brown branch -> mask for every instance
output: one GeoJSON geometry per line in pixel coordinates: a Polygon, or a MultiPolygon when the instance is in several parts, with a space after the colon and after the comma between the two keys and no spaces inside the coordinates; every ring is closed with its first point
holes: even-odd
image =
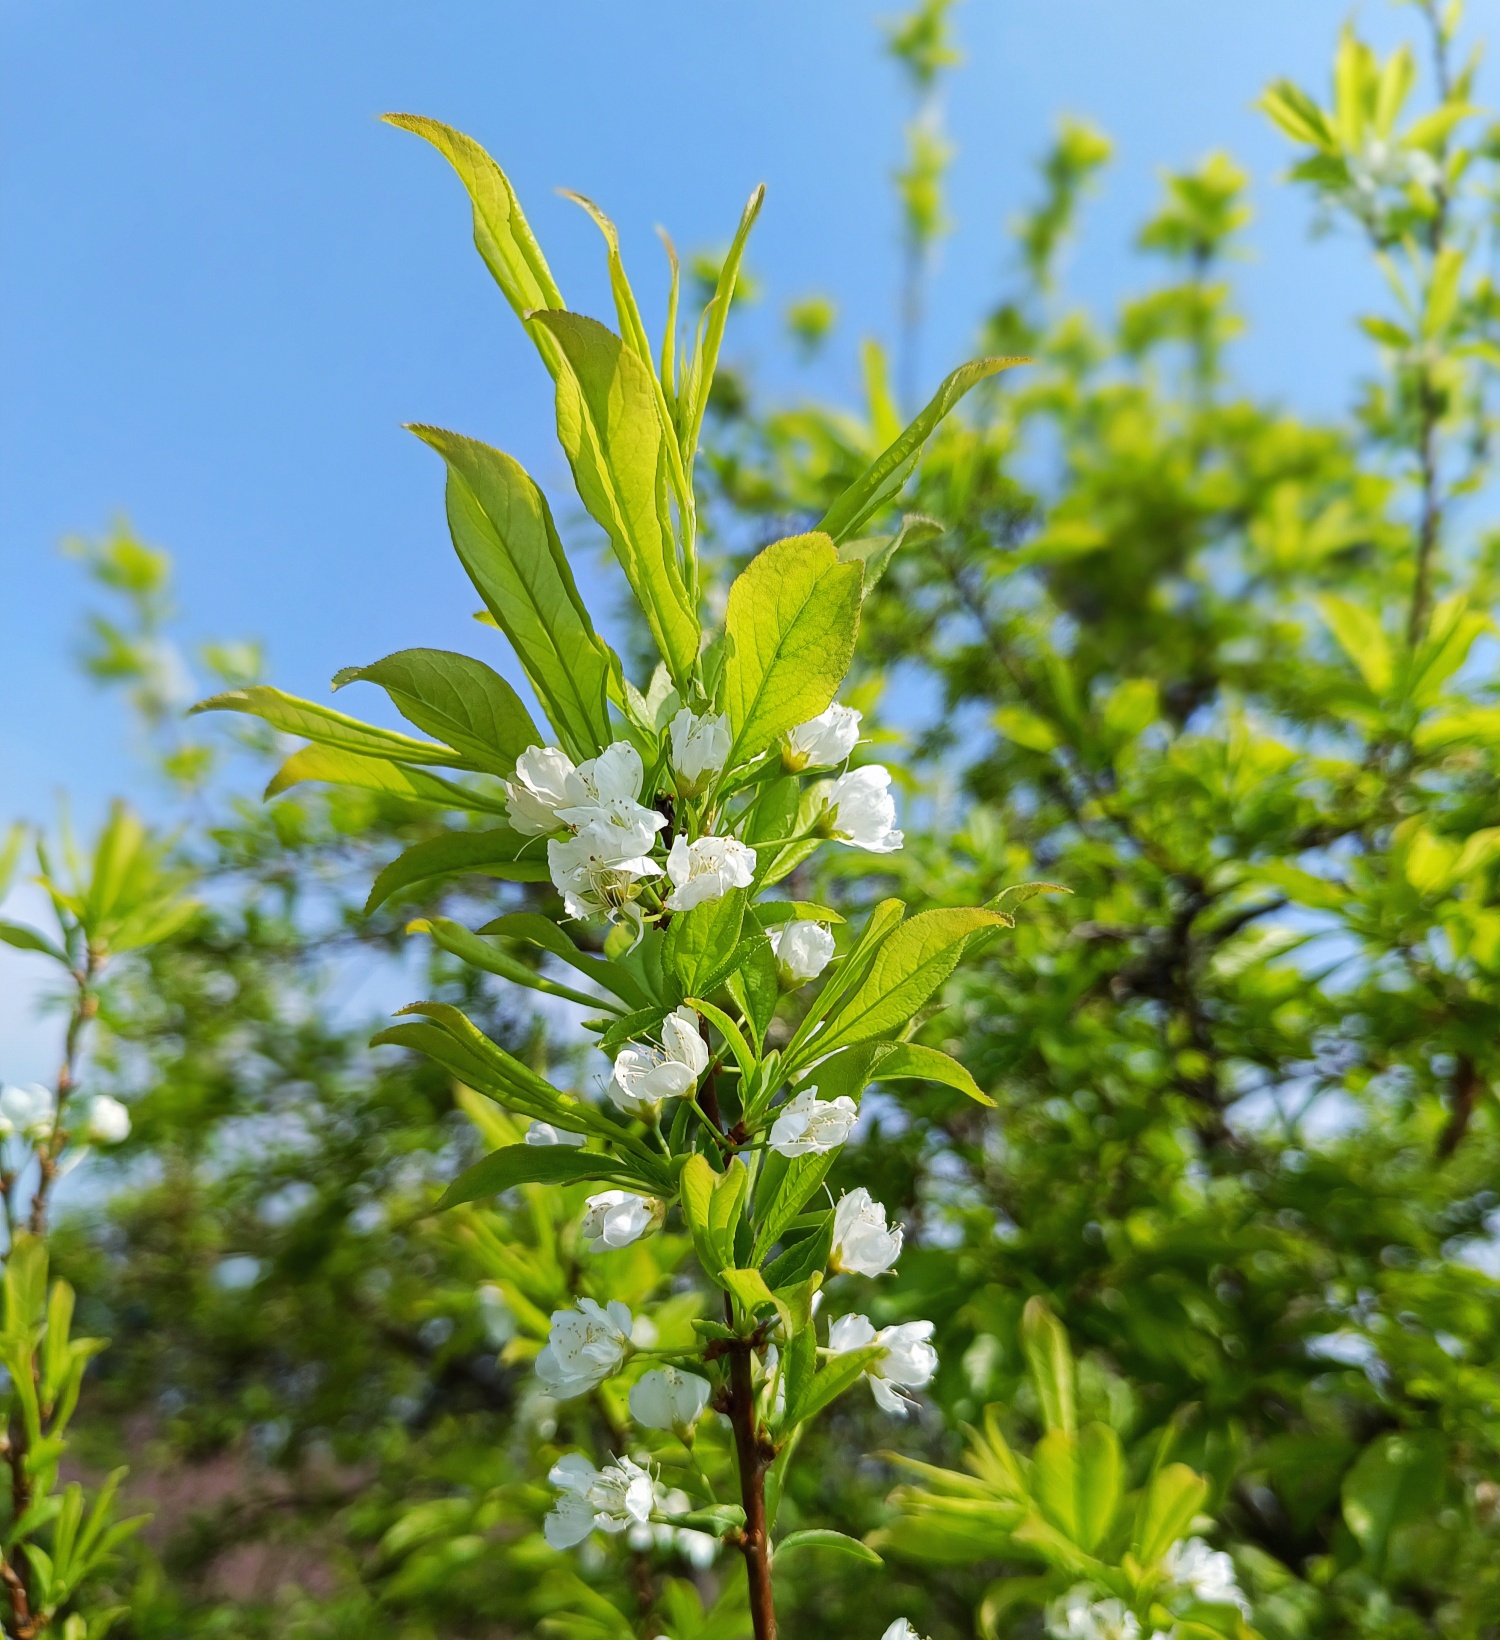
{"type": "Polygon", "coordinates": [[[1480,1096],[1485,1090],[1485,1085],[1471,1056],[1462,1052],[1458,1057],[1451,1081],[1452,1095],[1452,1112],[1438,1144],[1438,1156],[1443,1159],[1451,1157],[1465,1137],[1480,1096]]]}
{"type": "Polygon", "coordinates": [[[777,1640],[771,1572],[770,1547],[765,1505],[765,1478],[766,1456],[757,1430],[751,1369],[752,1342],[737,1339],[730,1347],[730,1415],[734,1432],[745,1523],[739,1544],[745,1557],[754,1640],[777,1640]]]}
{"type": "Polygon", "coordinates": [[[45,1625],[45,1621],[32,1613],[26,1587],[14,1567],[4,1558],[0,1556],[0,1583],[4,1586],[10,1607],[11,1614],[10,1633],[13,1640],[32,1640],[45,1625]]]}

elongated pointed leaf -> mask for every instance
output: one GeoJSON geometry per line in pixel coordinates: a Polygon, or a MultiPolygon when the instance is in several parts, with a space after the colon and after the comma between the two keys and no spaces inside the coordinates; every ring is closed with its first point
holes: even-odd
{"type": "Polygon", "coordinates": [[[543,745],[544,739],[512,685],[481,660],[457,653],[427,649],[413,649],[397,652],[371,665],[343,670],[335,680],[336,688],[357,680],[369,681],[385,689],[401,714],[410,722],[456,749],[476,768],[504,776],[512,774],[516,761],[529,747],[543,745]]]}
{"type": "Polygon", "coordinates": [[[732,243],[718,274],[715,291],[703,314],[702,340],[690,362],[683,386],[685,419],[681,435],[684,466],[690,468],[697,448],[703,419],[708,404],[723,336],[732,303],[747,240],[764,200],[765,189],[762,183],[752,194],[744,209],[732,243]]]}
{"type": "Polygon", "coordinates": [[[297,735],[327,747],[360,755],[419,765],[479,768],[485,766],[469,760],[461,749],[445,744],[436,744],[363,723],[340,712],[286,694],[269,686],[259,685],[250,688],[225,692],[197,703],[190,709],[193,714],[211,711],[233,711],[255,716],[281,732],[297,735]]]}
{"type": "Polygon", "coordinates": [[[1144,1568],[1151,1569],[1177,1540],[1185,1536],[1208,1491],[1207,1481],[1185,1464],[1175,1463],[1166,1466],[1156,1473],[1143,1493],[1137,1509],[1132,1548],[1136,1558],[1144,1568]]]}
{"type": "Polygon", "coordinates": [[[536,318],[555,338],[567,363],[557,380],[557,429],[585,507],[606,532],[675,684],[685,690],[698,655],[700,632],[696,611],[679,563],[666,496],[668,460],[651,367],[602,324],[574,313],[548,312],[536,318]]]}
{"type": "Polygon", "coordinates": [[[25,925],[7,921],[0,921],[0,941],[17,949],[43,954],[54,961],[67,966],[67,957],[61,948],[45,935],[25,925]]]}
{"type": "Polygon", "coordinates": [[[885,1348],[879,1344],[833,1356],[813,1377],[795,1407],[789,1402],[787,1408],[787,1421],[803,1422],[811,1419],[862,1378],[867,1367],[885,1355],[885,1348]]]}
{"type": "Polygon", "coordinates": [[[831,538],[816,532],[772,543],[754,558],[730,588],[726,621],[725,703],[734,736],[731,762],[741,762],[768,748],[781,734],[826,710],[849,668],[858,627],[862,570],[858,564],[841,564],[831,538]]]}
{"type": "Polygon", "coordinates": [[[366,916],[403,888],[457,874],[470,872],[507,881],[548,881],[549,873],[545,858],[538,851],[539,840],[504,826],[482,831],[451,832],[411,846],[377,875],[364,909],[366,916]],[[529,847],[532,851],[529,858],[521,858],[521,851],[529,847]]]}
{"type": "Polygon", "coordinates": [[[902,1080],[931,1080],[953,1088],[979,1103],[991,1107],[995,1101],[979,1088],[968,1071],[957,1061],[939,1050],[907,1042],[865,1043],[836,1051],[816,1066],[815,1077],[822,1097],[830,1099],[845,1095],[858,1100],[865,1087],[874,1082],[902,1080]]]}
{"type": "Polygon", "coordinates": [[[310,781],[338,785],[392,796],[451,810],[503,815],[506,811],[502,799],[467,789],[421,769],[313,744],[288,757],[266,787],[264,796],[269,799],[297,784],[310,781]]]}
{"type": "Polygon", "coordinates": [[[487,936],[501,936],[525,941],[551,953],[616,994],[633,1009],[639,1010],[651,1007],[651,997],[631,974],[618,963],[579,950],[557,924],[538,913],[520,912],[503,915],[485,925],[479,932],[487,936]]]}
{"type": "Polygon", "coordinates": [[[544,496],[516,461],[484,444],[434,428],[417,426],[410,429],[443,457],[448,467],[448,518],[455,550],[496,623],[507,636],[562,746],[576,761],[596,754],[613,740],[607,702],[611,655],[595,632],[578,590],[544,496]]]}
{"type": "Polygon", "coordinates": [[[530,968],[514,956],[450,919],[439,917],[428,919],[417,919],[408,925],[408,933],[428,933],[440,947],[471,966],[529,988],[560,997],[591,1009],[605,1008],[617,1011],[616,1006],[596,997],[550,979],[530,968]]]}
{"type": "Polygon", "coordinates": [[[820,1051],[888,1035],[902,1029],[952,973],[969,937],[979,930],[1002,923],[1003,914],[980,908],[953,908],[923,912],[895,929],[879,948],[862,983],[827,1022],[825,1029],[816,1039],[820,1051]]]}
{"type": "Polygon", "coordinates": [[[801,1549],[816,1548],[840,1553],[873,1565],[883,1565],[881,1557],[866,1544],[859,1540],[834,1530],[813,1528],[801,1530],[790,1534],[775,1546],[775,1556],[778,1560],[789,1553],[801,1549]]]}
{"type": "Polygon", "coordinates": [[[1119,1507],[1122,1492],[1123,1462],[1119,1439],[1114,1430],[1101,1422],[1091,1422],[1080,1431],[1077,1444],[1076,1467],[1077,1502],[1076,1509],[1076,1540],[1085,1551],[1095,1553],[1109,1531],[1119,1507]]]}
{"type": "Polygon", "coordinates": [[[1073,1358],[1065,1329],[1042,1300],[1034,1297],[1024,1307],[1022,1322],[1022,1345],[1047,1430],[1059,1430],[1071,1435],[1076,1431],[1073,1358]]]}
{"type": "Polygon", "coordinates": [[[654,1185],[609,1156],[564,1145],[528,1145],[524,1143],[505,1147],[488,1155],[465,1170],[448,1187],[437,1204],[437,1211],[501,1193],[516,1186],[529,1183],[568,1184],[584,1180],[650,1192],[654,1185]]]}
{"type": "MultiPolygon", "coordinates": [[[[506,298],[524,324],[531,310],[566,306],[505,173],[476,141],[440,122],[412,114],[394,113],[384,116],[385,122],[423,137],[447,158],[468,191],[473,211],[475,245],[506,298]]],[[[549,369],[556,375],[559,357],[551,338],[532,323],[525,323],[549,369]]]]}
{"type": "Polygon", "coordinates": [[[1021,357],[1003,357],[975,360],[953,371],[943,382],[932,399],[902,433],[833,504],[817,527],[838,542],[849,540],[884,507],[893,502],[913,470],[925,442],[945,416],[975,384],[1001,371],[1030,361],[1021,357]]]}

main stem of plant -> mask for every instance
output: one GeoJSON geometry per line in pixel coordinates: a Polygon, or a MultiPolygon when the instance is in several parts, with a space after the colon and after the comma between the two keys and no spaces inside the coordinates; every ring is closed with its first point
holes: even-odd
{"type": "Polygon", "coordinates": [[[755,1640],[776,1640],[776,1626],[771,1575],[770,1545],[765,1503],[765,1466],[756,1421],[754,1393],[751,1375],[751,1345],[744,1339],[730,1346],[730,1415],[735,1436],[742,1501],[745,1517],[741,1545],[746,1565],[751,1615],[755,1640]]]}

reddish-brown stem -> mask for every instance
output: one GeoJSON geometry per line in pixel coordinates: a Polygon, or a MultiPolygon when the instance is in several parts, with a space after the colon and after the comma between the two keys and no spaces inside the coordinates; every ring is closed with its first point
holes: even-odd
{"type": "Polygon", "coordinates": [[[730,1347],[730,1416],[734,1432],[745,1521],[741,1542],[747,1570],[750,1609],[755,1640],[775,1640],[776,1633],[769,1539],[765,1502],[765,1458],[757,1428],[751,1370],[751,1345],[742,1339],[730,1347]]]}
{"type": "Polygon", "coordinates": [[[32,1233],[39,1236],[44,1234],[51,1191],[58,1175],[58,1158],[66,1139],[64,1123],[65,1107],[76,1086],[78,1063],[84,1031],[97,1013],[98,1001],[92,987],[100,966],[97,955],[90,949],[84,968],[73,975],[78,994],[68,1025],[63,1060],[58,1073],[52,1134],[37,1149],[39,1177],[31,1205],[29,1227],[32,1233]]]}

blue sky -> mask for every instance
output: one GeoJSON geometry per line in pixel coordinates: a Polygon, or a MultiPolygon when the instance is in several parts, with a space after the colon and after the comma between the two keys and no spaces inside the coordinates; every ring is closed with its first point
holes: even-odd
{"type": "MultiPolygon", "coordinates": [[[[400,425],[430,421],[484,438],[516,454],[569,510],[543,372],[473,251],[459,186],[426,145],[377,123],[386,108],[430,113],[481,139],[511,173],[572,305],[609,312],[596,230],[553,187],[585,191],[616,218],[650,321],[664,290],[653,225],[664,223],[685,250],[724,242],[756,181],[770,189],[750,257],[765,299],[735,324],[727,350],[768,395],[851,393],[858,337],[891,332],[899,274],[891,173],[907,108],[877,28],[894,0],[511,4],[511,0],[130,0],[0,0],[0,727],[0,815],[47,819],[63,786],[86,818],[138,782],[119,707],[78,679],[69,660],[83,588],[57,543],[122,513],[177,557],[184,637],[256,637],[267,644],[272,682],[323,699],[333,670],[406,646],[483,644],[444,533],[439,465],[400,425]],[[783,304],[813,290],[837,297],[842,322],[822,363],[802,370],[780,340],[783,304]]],[[[967,62],[948,92],[953,233],[932,284],[923,387],[972,351],[977,320],[1003,284],[1006,221],[1033,189],[1031,165],[1061,112],[1092,117],[1117,140],[1117,155],[1072,266],[1075,291],[1111,303],[1147,276],[1126,251],[1163,168],[1226,147],[1251,173],[1257,218],[1242,281],[1252,328],[1241,371],[1251,384],[1320,414],[1342,409],[1363,356],[1351,314],[1376,298],[1369,271],[1348,244],[1310,239],[1306,202],[1276,183],[1287,153],[1252,104],[1268,78],[1284,72],[1322,88],[1345,5],[1318,0],[967,0],[956,13],[967,62]]],[[[1360,21],[1387,42],[1411,14],[1369,4],[1360,21]]]]}

